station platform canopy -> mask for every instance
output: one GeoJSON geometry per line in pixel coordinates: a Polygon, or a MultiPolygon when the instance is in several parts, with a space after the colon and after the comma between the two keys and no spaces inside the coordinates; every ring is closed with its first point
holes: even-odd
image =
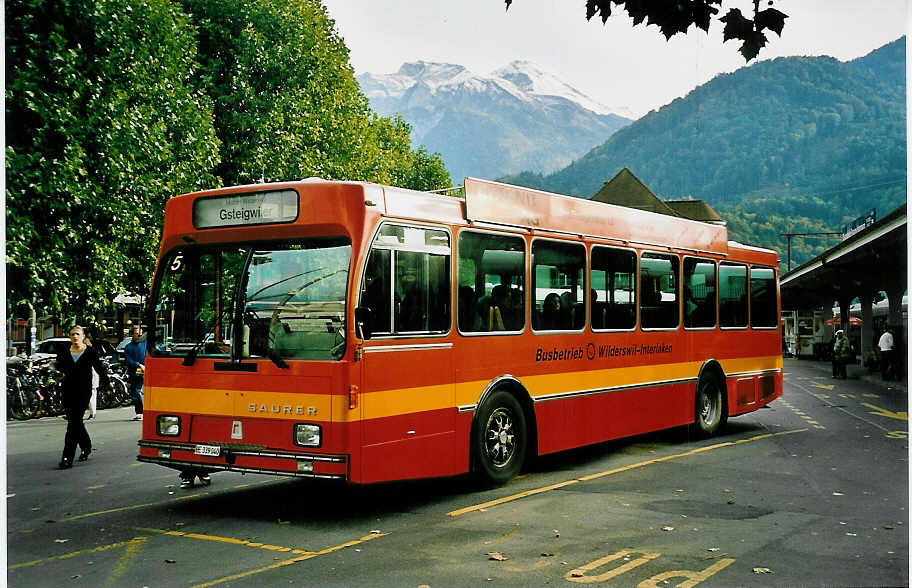
{"type": "Polygon", "coordinates": [[[907,284],[907,215],[906,206],[902,206],[805,263],[781,275],[780,286],[783,309],[807,309],[831,306],[834,301],[842,301],[844,308],[854,297],[884,291],[890,296],[902,296],[907,284]]]}

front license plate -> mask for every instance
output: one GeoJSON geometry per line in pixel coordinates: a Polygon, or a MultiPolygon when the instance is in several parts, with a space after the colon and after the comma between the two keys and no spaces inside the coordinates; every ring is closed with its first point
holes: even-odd
{"type": "Polygon", "coordinates": [[[220,455],[220,446],[204,445],[196,445],[193,452],[197,455],[206,456],[216,457],[220,455]]]}

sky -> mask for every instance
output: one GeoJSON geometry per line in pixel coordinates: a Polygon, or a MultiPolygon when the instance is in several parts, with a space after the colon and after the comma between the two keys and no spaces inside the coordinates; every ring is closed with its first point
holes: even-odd
{"type": "MultiPolygon", "coordinates": [[[[585,0],[515,0],[507,11],[503,0],[322,0],[350,51],[351,63],[357,73],[387,74],[397,71],[402,63],[422,60],[460,64],[476,74],[485,75],[514,60],[531,60],[602,104],[612,108],[626,109],[637,117],[665,105],[718,75],[746,66],[737,41],[722,42],[723,24],[716,19],[733,6],[751,15],[753,2],[725,0],[708,33],[696,28],[667,42],[656,26],[633,25],[626,13],[616,8],[604,27],[597,15],[590,22],[585,20],[585,0]]],[[[795,55],[828,55],[844,61],[860,57],[906,34],[912,13],[906,0],[776,0],[773,7],[788,15],[781,37],[767,31],[769,42],[755,61],[795,55]]]]}

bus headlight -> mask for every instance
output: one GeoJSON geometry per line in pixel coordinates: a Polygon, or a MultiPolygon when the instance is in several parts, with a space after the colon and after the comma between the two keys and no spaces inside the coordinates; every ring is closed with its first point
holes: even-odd
{"type": "Polygon", "coordinates": [[[297,445],[307,447],[319,447],[321,444],[321,428],[319,425],[309,424],[299,424],[301,423],[295,425],[294,434],[294,443],[297,445]]]}
{"type": "Polygon", "coordinates": [[[179,416],[173,415],[158,415],[156,420],[157,426],[157,431],[160,436],[176,436],[180,435],[181,429],[181,420],[179,416]]]}

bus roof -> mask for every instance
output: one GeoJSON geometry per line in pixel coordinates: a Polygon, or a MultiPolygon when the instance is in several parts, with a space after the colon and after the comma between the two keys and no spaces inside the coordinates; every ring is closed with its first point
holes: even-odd
{"type": "MultiPolygon", "coordinates": [[[[735,252],[768,263],[776,258],[775,251],[751,247],[728,240],[727,228],[723,225],[698,221],[486,180],[466,177],[464,199],[365,182],[329,181],[312,178],[301,181],[235,186],[193,193],[169,200],[165,224],[171,224],[165,237],[191,233],[204,233],[191,224],[191,205],[195,198],[293,188],[305,196],[314,195],[305,222],[335,220],[340,223],[339,206],[349,209],[349,220],[371,210],[382,215],[424,221],[476,225],[483,224],[604,239],[627,245],[667,248],[726,256],[735,252]]],[[[280,226],[272,225],[273,232],[280,226]]]]}
{"type": "Polygon", "coordinates": [[[727,255],[728,251],[727,230],[725,226],[664,215],[610,204],[473,178],[465,178],[466,215],[469,220],[588,236],[608,238],[630,244],[651,245],[727,255]]]}

